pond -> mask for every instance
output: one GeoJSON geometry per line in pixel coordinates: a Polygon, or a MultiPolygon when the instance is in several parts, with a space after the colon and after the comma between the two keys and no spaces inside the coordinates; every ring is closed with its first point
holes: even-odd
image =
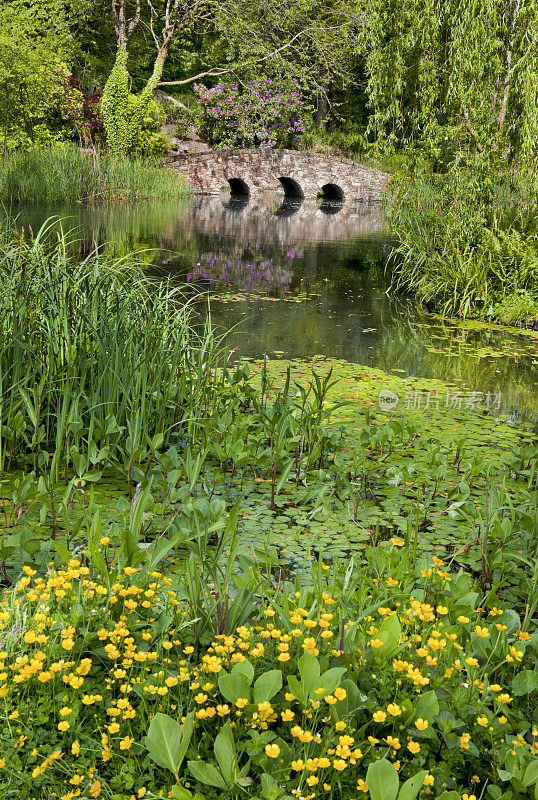
{"type": "Polygon", "coordinates": [[[220,330],[232,328],[231,344],[240,356],[303,359],[334,358],[378,368],[403,378],[432,378],[449,382],[467,396],[474,392],[481,392],[491,410],[509,420],[524,419],[538,425],[538,335],[500,327],[439,320],[415,303],[389,296],[386,264],[390,249],[390,239],[380,206],[299,201],[267,196],[255,201],[223,196],[219,197],[198,197],[181,204],[98,207],[30,207],[19,210],[19,223],[36,229],[50,214],[61,216],[83,253],[99,245],[118,257],[132,250],[154,275],[168,274],[210,294],[212,323],[220,330]]]}

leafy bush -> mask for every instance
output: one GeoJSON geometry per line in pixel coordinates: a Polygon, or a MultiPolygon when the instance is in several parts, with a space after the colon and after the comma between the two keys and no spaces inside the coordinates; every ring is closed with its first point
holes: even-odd
{"type": "Polygon", "coordinates": [[[446,573],[440,559],[411,566],[410,554],[398,539],[368,551],[369,569],[337,568],[330,576],[322,562],[314,566],[310,585],[296,584],[294,593],[275,591],[253,561],[235,580],[238,587],[259,591],[264,601],[245,609],[249,622],[241,622],[241,595],[229,600],[229,622],[221,634],[214,618],[212,640],[198,638],[188,582],[170,578],[148,565],[106,569],[110,556],[108,537],[95,526],[91,536],[106,570],[99,572],[96,561],[71,560],[64,568],[39,576],[32,569],[6,597],[0,614],[0,634],[3,644],[0,686],[5,722],[1,732],[3,797],[38,798],[86,796],[126,800],[139,797],[212,798],[227,796],[290,800],[308,797],[349,798],[368,794],[378,800],[404,800],[452,791],[446,799],[486,792],[489,798],[527,797],[538,781],[538,734],[536,714],[538,634],[522,630],[516,613],[498,608],[492,596],[480,608],[469,575],[446,573]]]}
{"type": "Polygon", "coordinates": [[[308,127],[306,104],[299,90],[294,87],[290,88],[284,81],[265,78],[248,81],[240,88],[238,84],[221,82],[211,89],[201,85],[195,85],[202,110],[201,132],[211,144],[222,147],[258,147],[263,148],[293,146],[308,127]]]}

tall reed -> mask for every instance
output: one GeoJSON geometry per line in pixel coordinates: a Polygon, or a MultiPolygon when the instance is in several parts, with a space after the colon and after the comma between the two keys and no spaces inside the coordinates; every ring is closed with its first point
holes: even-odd
{"type": "Polygon", "coordinates": [[[132,259],[111,261],[94,251],[80,262],[70,255],[67,240],[57,220],[48,220],[31,242],[5,225],[0,231],[0,277],[3,289],[0,298],[0,469],[26,467],[49,470],[56,481],[74,466],[77,471],[115,462],[128,471],[150,441],[155,448],[186,435],[208,406],[207,396],[219,373],[215,368],[220,353],[208,321],[203,327],[196,321],[192,303],[168,283],[153,284],[132,259]]]}
{"type": "Polygon", "coordinates": [[[0,163],[0,203],[43,203],[135,201],[147,199],[156,200],[174,200],[188,195],[189,188],[184,179],[155,160],[143,160],[135,158],[119,158],[107,153],[88,153],[73,145],[64,145],[13,153],[0,163]]]}

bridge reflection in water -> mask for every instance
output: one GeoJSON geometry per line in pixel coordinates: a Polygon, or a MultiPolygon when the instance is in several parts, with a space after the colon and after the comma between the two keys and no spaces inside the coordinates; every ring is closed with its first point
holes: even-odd
{"type": "Polygon", "coordinates": [[[276,198],[272,192],[255,199],[241,196],[223,196],[219,198],[204,196],[195,197],[192,205],[182,211],[180,225],[185,232],[229,238],[235,241],[262,244],[279,244],[283,247],[292,244],[348,239],[383,232],[386,226],[379,204],[371,205],[334,200],[319,203],[314,200],[302,200],[298,198],[276,198]]]}
{"type": "MultiPolygon", "coordinates": [[[[219,197],[197,196],[177,217],[174,228],[165,227],[171,253],[159,260],[161,268],[184,276],[189,283],[204,286],[212,293],[228,292],[253,297],[262,295],[274,299],[304,291],[305,285],[320,279],[318,257],[331,242],[348,241],[355,251],[357,238],[367,239],[382,232],[385,227],[379,204],[375,206],[351,202],[331,201],[318,202],[301,198],[275,197],[275,193],[265,193],[254,198],[237,195],[223,195],[219,197]],[[186,257],[177,246],[180,241],[193,243],[196,248],[196,257],[186,257]]],[[[378,247],[379,238],[374,236],[378,247]]]]}

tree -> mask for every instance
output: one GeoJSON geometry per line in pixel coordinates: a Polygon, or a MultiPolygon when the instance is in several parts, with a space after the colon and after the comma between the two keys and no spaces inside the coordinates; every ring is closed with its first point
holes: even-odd
{"type": "Polygon", "coordinates": [[[342,0],[322,4],[317,0],[299,0],[291,5],[278,0],[196,0],[190,5],[174,0],[111,0],[117,46],[116,60],[103,92],[102,111],[109,144],[114,153],[126,153],[132,145],[145,110],[157,86],[185,86],[203,78],[210,79],[232,73],[250,77],[256,76],[261,66],[275,77],[287,76],[325,92],[331,79],[345,74],[347,66],[346,53],[352,52],[358,28],[356,13],[342,0]],[[206,68],[180,78],[162,80],[164,66],[172,47],[194,35],[219,40],[219,46],[212,48],[206,68]],[[150,33],[154,44],[154,69],[135,104],[129,102],[128,44],[136,30],[141,28],[150,33]]]}
{"type": "Polygon", "coordinates": [[[367,88],[371,112],[369,133],[381,145],[392,147],[417,142],[430,152],[466,150],[481,156],[532,158],[537,152],[538,0],[440,0],[434,4],[429,0],[366,0],[366,22],[362,42],[367,74],[367,88]]]}

